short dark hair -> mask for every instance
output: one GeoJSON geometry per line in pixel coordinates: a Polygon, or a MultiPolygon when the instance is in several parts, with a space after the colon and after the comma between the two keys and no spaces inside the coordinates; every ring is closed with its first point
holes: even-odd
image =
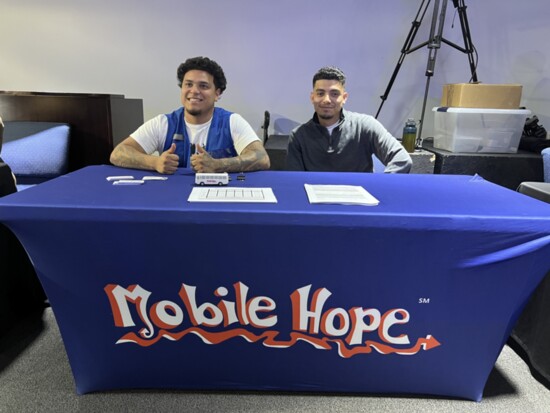
{"type": "Polygon", "coordinates": [[[184,76],[189,70],[199,70],[204,71],[212,75],[216,89],[220,89],[222,93],[226,89],[227,83],[223,70],[218,63],[206,57],[195,57],[187,59],[184,63],[180,64],[177,70],[178,86],[181,88],[184,76]]]}
{"type": "Polygon", "coordinates": [[[346,79],[343,71],[337,67],[333,66],[327,66],[323,67],[316,72],[313,78],[313,87],[317,80],[335,80],[340,82],[344,87],[346,79]]]}

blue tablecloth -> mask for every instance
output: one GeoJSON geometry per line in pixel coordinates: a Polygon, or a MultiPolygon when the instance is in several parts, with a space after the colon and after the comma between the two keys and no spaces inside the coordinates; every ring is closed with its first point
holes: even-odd
{"type": "Polygon", "coordinates": [[[93,165],[0,200],[0,220],[16,234],[30,255],[53,308],[71,364],[78,393],[125,388],[238,389],[430,394],[480,400],[489,374],[523,306],[550,266],[550,205],[472,176],[303,173],[275,171],[248,173],[242,182],[233,175],[230,187],[272,187],[278,204],[188,203],[195,176],[185,169],[163,181],[150,181],[138,186],[116,186],[104,179],[108,176],[133,174],[137,178],[150,173],[93,165]],[[381,201],[379,206],[313,205],[308,202],[303,183],[361,185],[381,201]]]}

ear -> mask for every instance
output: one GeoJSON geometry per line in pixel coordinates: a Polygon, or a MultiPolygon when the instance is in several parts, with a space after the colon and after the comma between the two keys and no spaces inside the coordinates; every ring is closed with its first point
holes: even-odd
{"type": "Polygon", "coordinates": [[[310,99],[311,103],[314,103],[315,92],[313,90],[310,94],[310,99]]]}
{"type": "Polygon", "coordinates": [[[343,98],[342,104],[345,104],[348,98],[348,93],[346,92],[344,92],[342,96],[343,98]]]}
{"type": "Polygon", "coordinates": [[[221,89],[217,88],[219,89],[216,89],[215,94],[216,92],[216,97],[215,101],[218,101],[221,97],[222,94],[221,89]]]}

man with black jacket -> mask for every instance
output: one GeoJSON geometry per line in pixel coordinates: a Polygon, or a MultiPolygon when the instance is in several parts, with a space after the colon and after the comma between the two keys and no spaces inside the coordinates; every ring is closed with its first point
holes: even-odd
{"type": "Polygon", "coordinates": [[[408,173],[412,165],[411,158],[403,146],[372,116],[348,111],[343,108],[348,96],[345,86],[345,74],[337,67],[323,67],[313,76],[313,90],[310,97],[315,111],[313,119],[290,132],[287,156],[287,169],[296,171],[373,172],[373,154],[385,165],[385,173],[408,173]]]}

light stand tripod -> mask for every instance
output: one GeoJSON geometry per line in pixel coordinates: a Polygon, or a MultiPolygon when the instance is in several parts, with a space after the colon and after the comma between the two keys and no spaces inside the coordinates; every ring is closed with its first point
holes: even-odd
{"type": "Polygon", "coordinates": [[[416,143],[417,148],[421,146],[421,137],[427,99],[429,90],[430,80],[434,73],[437,52],[443,42],[468,55],[472,82],[477,82],[476,67],[477,63],[474,57],[475,48],[472,43],[471,38],[464,0],[453,0],[454,7],[458,10],[464,44],[464,48],[457,45],[449,41],[442,36],[447,8],[447,1],[443,0],[440,13],[440,0],[435,0],[432,18],[429,40],[414,47],[411,47],[422,21],[432,0],[422,0],[420,7],[401,51],[401,55],[384,94],[381,97],[382,101],[375,117],[377,118],[388,96],[406,55],[411,53],[425,46],[429,48],[429,54],[425,76],[427,77],[420,122],[416,143]]]}

